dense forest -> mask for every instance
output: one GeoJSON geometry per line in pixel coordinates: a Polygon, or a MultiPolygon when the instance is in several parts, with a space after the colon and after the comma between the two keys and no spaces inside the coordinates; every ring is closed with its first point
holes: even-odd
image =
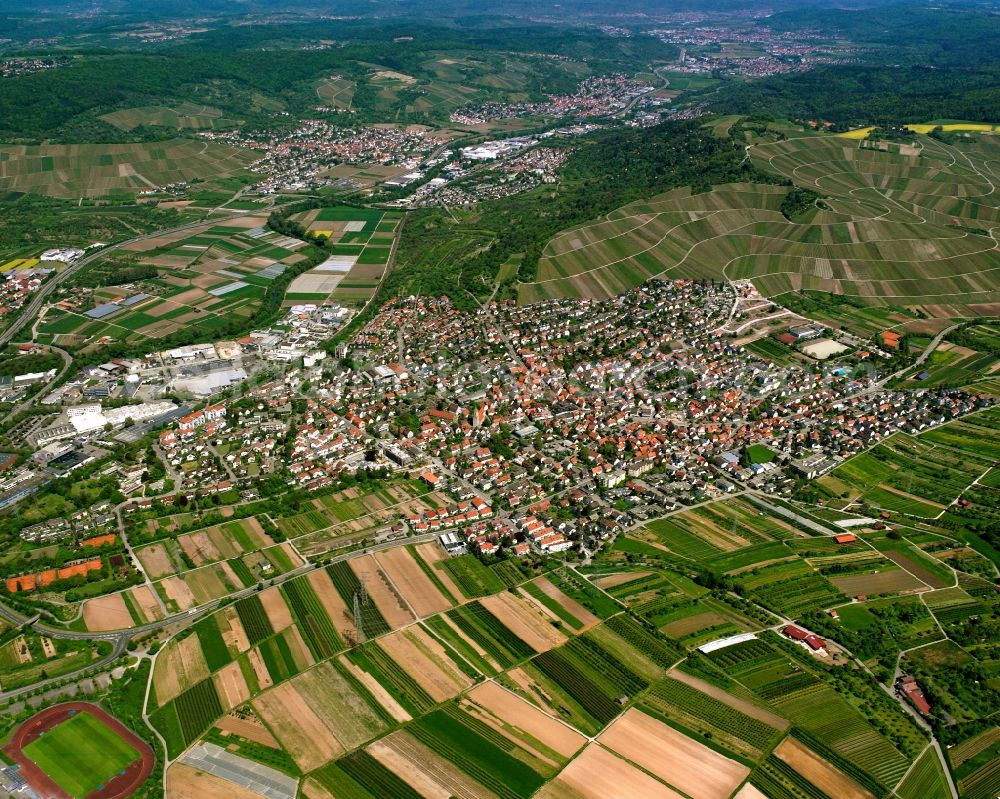
{"type": "Polygon", "coordinates": [[[849,40],[857,49],[856,64],[828,65],[807,72],[775,76],[747,83],[729,83],[708,99],[710,107],[722,113],[767,114],[775,118],[827,120],[844,126],[917,122],[945,119],[996,122],[1000,105],[1000,54],[994,45],[1000,38],[1000,16],[983,11],[954,8],[924,8],[905,5],[869,13],[831,9],[788,12],[766,19],[767,26],[779,31],[817,30],[849,40]]]}
{"type": "MultiPolygon", "coordinates": [[[[279,109],[311,114],[317,102],[314,81],[336,71],[365,85],[373,65],[433,80],[425,64],[445,52],[470,51],[490,63],[490,72],[503,72],[506,53],[521,53],[534,66],[520,92],[539,100],[546,94],[575,91],[578,78],[530,54],[545,52],[588,61],[590,74],[642,69],[652,59],[675,58],[677,49],[647,35],[620,40],[592,30],[566,30],[543,26],[462,31],[412,24],[320,21],[312,24],[265,25],[213,30],[193,36],[178,47],[147,53],[117,50],[80,51],[67,66],[0,81],[0,141],[134,141],[171,135],[169,131],[139,130],[123,133],[97,117],[119,108],[193,102],[218,108],[252,126],[276,127],[293,124],[296,117],[280,114],[279,109]],[[348,41],[337,48],[302,50],[300,44],[325,36],[348,41]]],[[[399,118],[399,108],[384,108],[371,101],[377,91],[357,91],[354,121],[430,121],[429,115],[399,118]]],[[[476,85],[483,99],[507,95],[484,84],[476,85]]]]}
{"type": "Polygon", "coordinates": [[[33,195],[9,193],[0,197],[0,249],[9,250],[25,247],[67,246],[90,245],[99,241],[108,243],[118,239],[134,237],[137,232],[148,232],[178,225],[181,218],[176,210],[162,208],[152,205],[98,205],[91,202],[73,202],[33,195]]]}
{"type": "Polygon", "coordinates": [[[698,121],[671,121],[649,129],[609,129],[586,139],[566,163],[558,186],[545,186],[520,196],[481,204],[476,211],[457,222],[442,210],[419,210],[410,215],[400,244],[397,267],[386,280],[386,293],[448,294],[461,306],[473,304],[472,295],[489,295],[502,265],[514,258],[520,261],[519,279],[532,281],[544,243],[558,232],[607,213],[623,204],[680,186],[691,186],[696,193],[719,183],[740,182],[774,183],[776,179],[760,172],[743,158],[743,149],[733,139],[710,136],[698,121]]]}

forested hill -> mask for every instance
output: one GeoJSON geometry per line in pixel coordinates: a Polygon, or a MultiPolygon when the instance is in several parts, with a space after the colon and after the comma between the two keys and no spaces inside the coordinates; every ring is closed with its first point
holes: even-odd
{"type": "Polygon", "coordinates": [[[866,11],[831,8],[807,8],[777,13],[757,23],[778,32],[820,31],[849,41],[858,48],[859,56],[872,66],[876,63],[964,68],[980,66],[1000,60],[996,45],[1000,30],[1000,16],[989,10],[958,6],[929,7],[897,2],[880,8],[866,11]]]}
{"type": "MultiPolygon", "coordinates": [[[[210,30],[175,46],[147,52],[105,50],[62,54],[74,56],[66,66],[0,81],[0,141],[121,141],[129,138],[99,119],[101,115],[119,108],[190,101],[220,109],[228,116],[263,126],[290,124],[298,114],[310,113],[316,104],[315,81],[335,71],[360,82],[366,81],[372,64],[426,79],[426,62],[439,52],[475,50],[501,70],[507,53],[524,53],[538,63],[526,91],[535,100],[547,93],[574,92],[579,79],[530,54],[545,52],[585,61],[591,74],[644,69],[651,60],[676,58],[677,48],[649,36],[614,38],[599,31],[523,25],[465,30],[408,23],[320,20],[313,24],[258,25],[210,30]],[[347,43],[330,49],[302,49],[301,44],[325,37],[347,43]],[[292,116],[275,114],[273,108],[288,110],[292,116]]],[[[386,121],[382,117],[363,119],[365,98],[373,99],[375,92],[358,91],[355,105],[359,121],[386,121]]],[[[392,116],[406,122],[430,121],[392,116]]],[[[501,90],[495,90],[496,99],[506,99],[501,90]]]]}
{"type": "Polygon", "coordinates": [[[831,66],[796,75],[775,77],[748,84],[729,85],[712,97],[708,104],[716,112],[767,116],[777,119],[816,119],[830,121],[848,127],[878,124],[922,122],[937,119],[955,119],[996,123],[1000,114],[1000,65],[974,69],[931,70],[925,67],[883,67],[831,66]]]}
{"type": "Polygon", "coordinates": [[[778,14],[767,20],[768,26],[780,31],[811,29],[826,31],[856,44],[859,64],[827,66],[803,73],[775,76],[751,83],[730,83],[708,100],[711,108],[722,113],[764,114],[779,118],[821,119],[848,125],[915,122],[943,118],[996,122],[1000,113],[1000,56],[995,43],[1000,40],[1000,15],[985,11],[953,8],[924,8],[905,5],[864,12],[831,10],[803,10],[778,14]]]}
{"type": "Polygon", "coordinates": [[[681,186],[691,186],[696,193],[729,182],[785,183],[756,169],[744,156],[744,148],[732,138],[712,136],[701,121],[671,121],[649,129],[608,129],[581,143],[562,170],[560,183],[502,200],[483,203],[473,212],[447,213],[439,209],[421,209],[410,213],[399,249],[396,267],[386,280],[385,295],[419,293],[450,296],[460,307],[476,307],[472,296],[488,297],[505,264],[519,263],[519,274],[509,273],[503,276],[510,289],[516,280],[533,281],[539,256],[546,242],[556,233],[599,217],[627,203],[681,186]]]}

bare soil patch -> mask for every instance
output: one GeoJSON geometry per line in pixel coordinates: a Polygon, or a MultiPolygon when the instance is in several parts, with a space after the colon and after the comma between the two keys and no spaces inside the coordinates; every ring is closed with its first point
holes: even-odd
{"type": "Polygon", "coordinates": [[[565,642],[566,637],[538,611],[511,594],[506,592],[481,599],[482,605],[499,618],[504,625],[538,652],[544,652],[565,642]]]}
{"type": "Polygon", "coordinates": [[[161,542],[141,549],[137,551],[136,555],[150,579],[157,579],[175,573],[175,568],[165,547],[161,542]]]}
{"type": "Polygon", "coordinates": [[[304,641],[297,626],[292,625],[286,629],[283,635],[288,644],[293,660],[300,671],[310,668],[316,662],[304,641]]]}
{"type": "Polygon", "coordinates": [[[600,623],[600,619],[581,605],[575,600],[565,594],[545,577],[535,579],[535,584],[541,589],[544,594],[554,600],[574,617],[585,624],[585,629],[600,623]]]}
{"type": "Polygon", "coordinates": [[[208,676],[209,670],[200,647],[198,636],[191,635],[182,640],[170,642],[157,656],[153,676],[153,680],[157,701],[161,706],[174,698],[188,688],[208,676]]]}
{"type": "Polygon", "coordinates": [[[380,611],[388,624],[394,630],[412,623],[415,620],[402,598],[391,585],[387,577],[378,566],[377,562],[369,555],[361,558],[356,558],[349,561],[350,566],[358,578],[365,581],[369,597],[380,611]]]}
{"type": "Polygon", "coordinates": [[[258,649],[252,649],[247,654],[247,659],[254,671],[260,689],[266,689],[272,686],[273,682],[258,649]]]}
{"type": "Polygon", "coordinates": [[[184,551],[197,566],[222,560],[223,556],[206,531],[201,531],[178,537],[178,542],[184,551]]]}
{"type": "Polygon", "coordinates": [[[274,737],[256,718],[252,720],[239,717],[235,715],[226,715],[216,725],[220,730],[275,749],[279,749],[280,745],[274,737]]]}
{"type": "Polygon", "coordinates": [[[464,595],[451,577],[449,573],[437,568],[435,564],[448,559],[448,556],[435,541],[416,545],[416,551],[420,556],[435,572],[441,582],[445,587],[455,598],[460,600],[464,595]]]}
{"type": "Polygon", "coordinates": [[[622,572],[620,573],[604,576],[592,581],[596,586],[606,590],[635,580],[639,580],[652,574],[652,572],[622,572]]]}
{"type": "Polygon", "coordinates": [[[561,772],[557,778],[541,789],[537,795],[538,799],[608,799],[612,797],[627,797],[631,799],[684,799],[681,795],[629,763],[596,744],[591,744],[561,772]]]}
{"type": "Polygon", "coordinates": [[[343,753],[344,749],[317,715],[313,712],[311,699],[302,696],[291,683],[284,683],[257,697],[253,704],[256,710],[284,748],[304,772],[315,769],[343,753]]]}
{"type": "Polygon", "coordinates": [[[227,711],[249,700],[250,692],[242,673],[239,663],[234,661],[215,674],[213,678],[218,691],[219,696],[222,701],[223,709],[227,711]]]}
{"type": "Polygon", "coordinates": [[[564,757],[571,758],[587,741],[586,737],[568,725],[547,715],[520,697],[492,681],[486,681],[475,687],[468,695],[469,699],[501,721],[524,732],[564,757]]]}
{"type": "Polygon", "coordinates": [[[221,616],[217,616],[222,637],[227,646],[233,647],[239,652],[246,652],[250,647],[249,640],[234,608],[230,606],[224,610],[221,616]]]}
{"type": "Polygon", "coordinates": [[[873,799],[873,795],[795,739],[788,737],[775,749],[775,755],[785,762],[814,785],[821,786],[826,793],[839,799],[873,799]]]}
{"type": "Polygon", "coordinates": [[[260,795],[237,784],[204,772],[182,763],[175,763],[167,770],[167,784],[166,795],[172,799],[260,799],[260,795]]]}
{"type": "Polygon", "coordinates": [[[462,797],[462,799],[498,799],[495,794],[477,783],[448,761],[433,752],[404,731],[398,731],[373,744],[368,750],[377,759],[394,769],[402,769],[394,772],[401,776],[424,796],[430,799],[437,799],[441,793],[423,793],[427,791],[445,790],[448,796],[462,797]],[[389,756],[386,750],[392,750],[391,761],[381,760],[389,756]]]}
{"type": "Polygon", "coordinates": [[[159,604],[151,589],[146,584],[132,588],[129,592],[134,604],[142,614],[147,622],[151,622],[162,618],[163,614],[159,604]]]}
{"type": "Polygon", "coordinates": [[[97,631],[130,628],[134,626],[134,622],[121,594],[118,593],[88,600],[83,604],[83,618],[88,630],[97,631]]]}
{"type": "Polygon", "coordinates": [[[258,594],[267,616],[275,632],[279,632],[292,624],[291,613],[277,587],[272,587],[258,594]]]}
{"type": "Polygon", "coordinates": [[[409,759],[384,741],[377,741],[368,747],[366,751],[383,765],[410,785],[423,799],[450,799],[454,794],[447,788],[441,785],[432,775],[420,770],[416,770],[409,759]]]}
{"type": "Polygon", "coordinates": [[[334,587],[330,578],[324,569],[311,571],[306,577],[335,628],[342,637],[354,636],[354,626],[351,613],[334,587]]]}
{"type": "Polygon", "coordinates": [[[441,646],[427,635],[420,627],[414,626],[379,639],[379,645],[438,702],[451,698],[470,686],[472,682],[470,678],[453,665],[441,646]]]}
{"type": "Polygon", "coordinates": [[[313,778],[309,778],[302,784],[301,789],[302,795],[308,799],[338,799],[328,791],[313,778]]]}
{"type": "Polygon", "coordinates": [[[163,589],[168,599],[174,600],[179,611],[183,611],[194,607],[197,603],[191,590],[185,582],[176,576],[172,576],[164,579],[159,584],[163,589]]]}
{"type": "Polygon", "coordinates": [[[340,656],[337,661],[360,683],[365,687],[372,696],[390,715],[396,722],[406,722],[413,718],[374,677],[351,662],[344,656],[340,656]]]}
{"type": "Polygon", "coordinates": [[[421,618],[441,612],[451,607],[451,603],[442,595],[404,547],[398,547],[379,553],[374,556],[380,566],[417,615],[421,618]]]}
{"type": "Polygon", "coordinates": [[[663,781],[667,782],[694,799],[727,799],[749,774],[749,769],[741,764],[724,756],[632,707],[598,737],[601,744],[613,750],[663,781]]]}

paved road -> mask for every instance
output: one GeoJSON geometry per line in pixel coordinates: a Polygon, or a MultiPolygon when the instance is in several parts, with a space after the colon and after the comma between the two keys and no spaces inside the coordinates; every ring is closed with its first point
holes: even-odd
{"type": "MultiPolygon", "coordinates": [[[[11,342],[15,335],[38,314],[47,296],[76,272],[110,253],[133,243],[168,234],[192,229],[212,224],[211,220],[204,219],[167,229],[161,229],[110,245],[79,259],[44,283],[12,325],[0,334],[0,346],[4,346],[11,342]]],[[[261,209],[236,212],[227,218],[233,218],[245,215],[261,214],[261,209]]]]}
{"type": "MultiPolygon", "coordinates": [[[[83,673],[106,665],[124,654],[129,643],[133,638],[172,626],[189,623],[216,609],[225,602],[232,602],[258,593],[258,586],[254,585],[224,597],[152,623],[128,629],[103,632],[80,632],[57,628],[41,623],[38,616],[28,618],[0,603],[0,617],[19,627],[29,625],[37,632],[45,636],[67,640],[106,640],[115,642],[115,646],[108,656],[78,671],[12,691],[0,693],[0,703],[50,684],[74,679],[83,673]]],[[[296,569],[269,581],[274,586],[325,566],[329,563],[346,560],[361,553],[356,550],[336,557],[321,564],[307,563],[296,569]]],[[[404,545],[428,542],[436,539],[437,532],[403,538],[368,547],[363,552],[377,552],[404,545]]]]}
{"type": "Polygon", "coordinates": [[[65,375],[72,365],[72,356],[68,352],[53,345],[35,345],[39,348],[60,354],[63,361],[63,367],[51,381],[39,390],[32,391],[27,399],[13,407],[0,423],[5,423],[49,393],[52,389],[65,375]]]}
{"type": "Polygon", "coordinates": [[[941,342],[947,334],[951,332],[960,325],[956,324],[942,330],[929,344],[915,362],[916,366],[922,365],[941,342]]]}

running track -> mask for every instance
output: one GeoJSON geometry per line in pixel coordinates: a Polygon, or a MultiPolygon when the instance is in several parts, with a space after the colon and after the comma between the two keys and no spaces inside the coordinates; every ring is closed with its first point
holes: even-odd
{"type": "Polygon", "coordinates": [[[124,725],[95,704],[84,702],[67,702],[42,710],[21,725],[14,733],[10,742],[2,749],[13,761],[20,765],[20,775],[42,799],[70,799],[72,798],[38,767],[24,755],[23,749],[45,732],[69,718],[72,711],[86,712],[100,720],[119,735],[140,753],[140,759],[126,768],[124,774],[117,775],[102,788],[89,794],[85,799],[124,799],[129,796],[144,783],[152,771],[154,763],[154,754],[149,745],[124,725]]]}

